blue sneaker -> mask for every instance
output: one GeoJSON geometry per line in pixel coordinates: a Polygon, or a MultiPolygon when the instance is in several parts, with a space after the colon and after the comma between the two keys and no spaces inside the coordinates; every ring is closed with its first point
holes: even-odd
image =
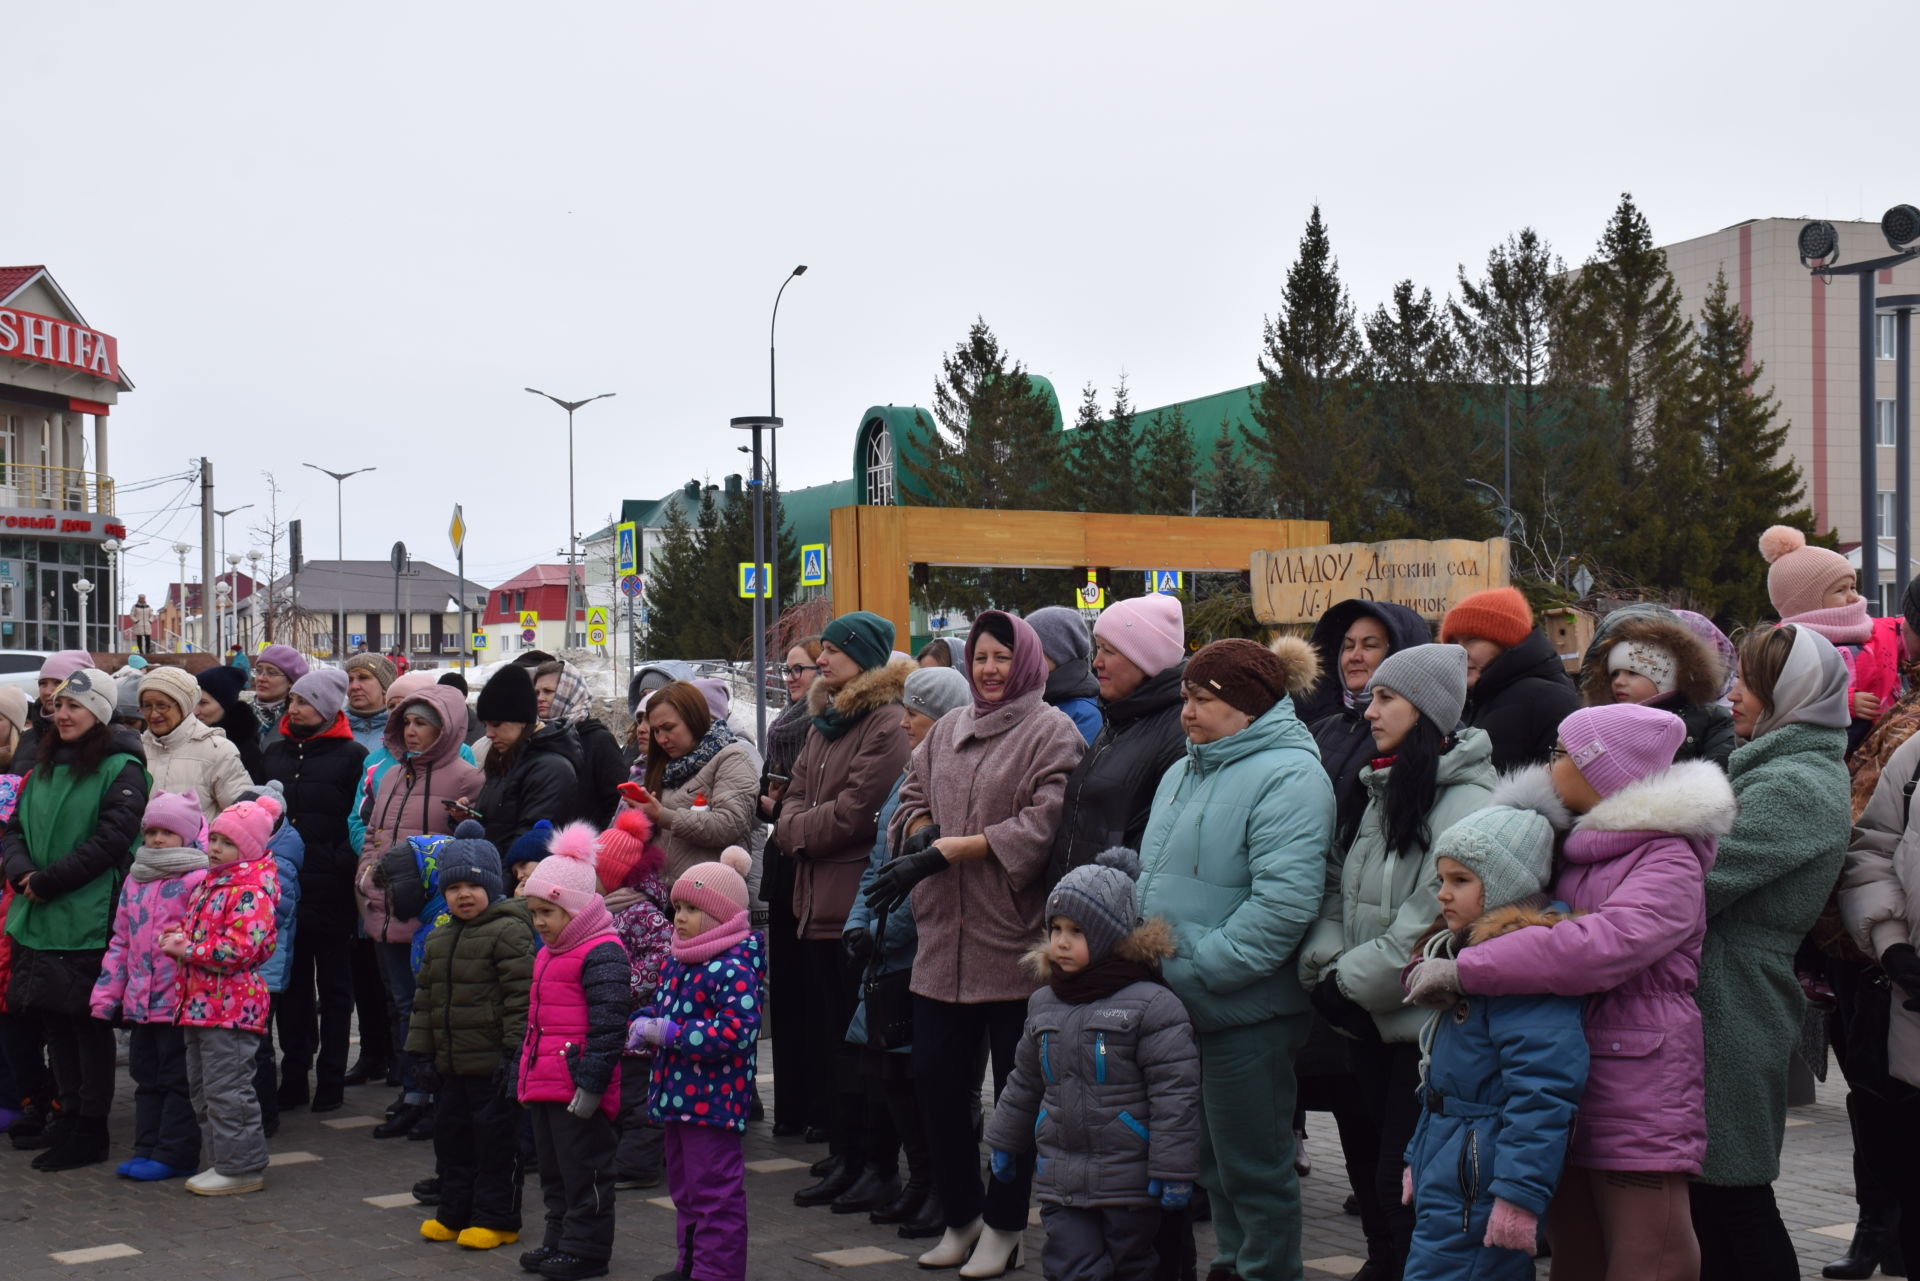
{"type": "Polygon", "coordinates": [[[138,1181],[158,1181],[191,1175],[193,1171],[166,1165],[148,1158],[135,1158],[118,1167],[117,1173],[124,1177],[138,1181]]]}

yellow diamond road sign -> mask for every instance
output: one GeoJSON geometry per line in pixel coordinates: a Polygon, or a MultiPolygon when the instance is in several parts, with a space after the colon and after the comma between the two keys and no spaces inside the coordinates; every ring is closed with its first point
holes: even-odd
{"type": "Polygon", "coordinates": [[[461,506],[456,504],[448,531],[450,542],[457,555],[463,550],[464,539],[467,527],[464,522],[461,506]]]}

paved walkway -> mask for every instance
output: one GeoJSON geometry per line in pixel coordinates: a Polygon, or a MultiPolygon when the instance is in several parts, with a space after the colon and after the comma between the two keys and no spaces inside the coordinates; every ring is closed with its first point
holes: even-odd
{"type": "MultiPolygon", "coordinates": [[[[220,1199],[193,1198],[178,1183],[140,1185],[116,1178],[111,1169],[128,1155],[130,1084],[122,1087],[114,1121],[115,1153],[107,1165],[50,1176],[30,1170],[30,1155],[0,1146],[0,1274],[12,1281],[75,1281],[106,1276],[253,1281],[298,1277],[382,1279],[400,1276],[519,1277],[516,1246],[485,1254],[421,1242],[416,1229],[426,1213],[406,1191],[432,1168],[428,1146],[403,1140],[375,1141],[368,1135],[392,1093],[378,1086],[349,1089],[347,1107],[323,1118],[301,1110],[287,1115],[275,1140],[266,1193],[220,1199]]],[[[925,1276],[911,1260],[927,1243],[907,1242],[859,1217],[793,1207],[791,1193],[809,1181],[805,1167],[825,1150],[774,1139],[763,1124],[748,1133],[752,1278],[782,1279],[840,1273],[859,1281],[925,1276]]],[[[1789,1124],[1779,1198],[1808,1278],[1843,1249],[1853,1221],[1849,1139],[1836,1072],[1813,1105],[1795,1110],[1789,1124]]],[[[1341,1214],[1344,1188],[1330,1116],[1310,1119],[1317,1169],[1303,1184],[1308,1278],[1348,1277],[1360,1264],[1358,1222],[1341,1214]]],[[[672,1213],[663,1188],[621,1193],[615,1278],[650,1278],[672,1266],[672,1213]]],[[[1029,1234],[1030,1263],[1018,1276],[1038,1279],[1038,1229],[1029,1234]]],[[[538,1223],[538,1184],[528,1179],[529,1223],[538,1223]]],[[[1202,1264],[1212,1239],[1203,1226],[1202,1264]]]]}

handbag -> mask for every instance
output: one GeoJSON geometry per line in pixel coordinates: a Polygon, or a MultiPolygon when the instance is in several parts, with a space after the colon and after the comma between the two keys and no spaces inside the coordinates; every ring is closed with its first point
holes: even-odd
{"type": "MultiPolygon", "coordinates": [[[[872,973],[871,965],[863,983],[863,994],[866,1006],[866,1026],[869,1045],[884,1050],[902,1049],[911,1045],[913,1038],[913,1022],[911,985],[912,971],[910,967],[879,974],[872,973]]],[[[883,952],[886,917],[882,916],[875,921],[874,955],[876,960],[883,952]]]]}

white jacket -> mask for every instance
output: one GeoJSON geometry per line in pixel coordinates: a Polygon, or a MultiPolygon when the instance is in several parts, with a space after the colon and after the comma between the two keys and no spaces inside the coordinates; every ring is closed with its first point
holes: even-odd
{"type": "Polygon", "coordinates": [[[204,815],[210,821],[240,798],[242,792],[253,785],[234,745],[222,731],[190,716],[164,737],[157,737],[149,730],[143,730],[140,737],[146,754],[146,766],[152,777],[152,792],[165,791],[171,793],[195,792],[204,815]]]}
{"type": "MultiPolygon", "coordinates": [[[[1908,738],[1885,763],[1872,796],[1854,827],[1840,888],[1839,906],[1845,924],[1868,955],[1877,960],[1887,948],[1902,942],[1920,946],[1920,838],[1913,821],[1917,812],[1904,793],[1920,766],[1920,734],[1908,738]]],[[[1920,1087],[1920,1013],[1905,1010],[1902,995],[1896,988],[1891,1008],[1888,1054],[1891,1076],[1920,1087]]]]}

